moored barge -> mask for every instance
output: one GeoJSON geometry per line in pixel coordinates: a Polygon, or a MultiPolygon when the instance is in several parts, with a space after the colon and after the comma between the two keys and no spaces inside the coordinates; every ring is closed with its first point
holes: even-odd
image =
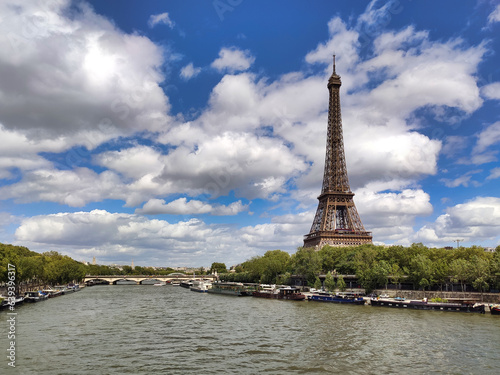
{"type": "Polygon", "coordinates": [[[311,301],[327,302],[334,303],[347,304],[364,305],[365,301],[362,297],[357,294],[351,293],[338,293],[334,294],[326,292],[319,292],[308,296],[308,300],[311,301]]]}
{"type": "Polygon", "coordinates": [[[429,302],[425,299],[421,300],[389,299],[372,298],[370,302],[372,306],[380,306],[394,308],[404,308],[422,310],[450,311],[452,312],[485,313],[485,305],[468,301],[456,302],[429,302]]]}
{"type": "Polygon", "coordinates": [[[236,296],[251,296],[255,288],[248,286],[238,282],[213,282],[211,288],[207,290],[208,293],[219,294],[231,295],[236,296]]]}
{"type": "Polygon", "coordinates": [[[500,315],[500,304],[495,304],[497,305],[490,305],[490,313],[493,315],[500,315]]]}
{"type": "Polygon", "coordinates": [[[264,298],[274,299],[293,300],[305,300],[306,296],[302,294],[299,288],[293,287],[285,287],[277,288],[273,286],[271,287],[262,287],[252,293],[253,297],[264,298]]]}

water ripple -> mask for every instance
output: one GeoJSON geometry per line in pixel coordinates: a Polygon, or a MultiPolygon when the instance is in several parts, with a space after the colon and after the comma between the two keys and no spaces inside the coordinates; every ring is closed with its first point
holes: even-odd
{"type": "MultiPolygon", "coordinates": [[[[366,306],[346,306],[308,302],[283,301],[198,294],[181,287],[124,286],[96,286],[71,295],[38,304],[20,307],[18,311],[17,361],[24,374],[197,374],[318,374],[335,373],[358,374],[398,374],[405,371],[414,374],[497,374],[500,367],[499,351],[500,347],[500,318],[488,315],[383,309],[366,306]]],[[[0,345],[7,345],[3,330],[0,345]]]]}

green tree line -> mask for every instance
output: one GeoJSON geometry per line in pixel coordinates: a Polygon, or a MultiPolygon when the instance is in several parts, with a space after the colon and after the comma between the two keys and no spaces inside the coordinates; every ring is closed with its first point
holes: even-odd
{"type": "Polygon", "coordinates": [[[158,269],[151,267],[146,267],[136,266],[133,270],[131,266],[124,266],[120,268],[103,265],[86,265],[71,258],[54,251],[45,252],[41,254],[30,250],[26,247],[0,243],[0,283],[8,282],[8,264],[15,265],[16,275],[16,283],[33,283],[43,285],[54,285],[65,284],[74,281],[81,281],[85,276],[90,274],[95,275],[167,275],[176,271],[172,268],[158,269]]]}
{"type": "MultiPolygon", "coordinates": [[[[292,254],[279,250],[268,251],[262,256],[253,257],[235,268],[235,272],[221,275],[221,279],[228,281],[289,284],[291,275],[300,275],[308,286],[318,286],[319,274],[326,275],[325,284],[333,288],[330,275],[356,275],[360,285],[369,292],[377,288],[387,287],[389,282],[399,285],[403,282],[412,284],[415,289],[443,288],[448,283],[460,284],[463,290],[467,284],[481,292],[500,288],[500,245],[495,252],[485,252],[483,248],[475,246],[450,249],[438,248],[429,248],[419,243],[408,247],[400,246],[382,246],[370,245],[339,247],[325,246],[319,251],[309,248],[299,248],[296,253],[292,254]]],[[[337,277],[338,288],[345,288],[345,282],[337,277]]]]}
{"type": "Polygon", "coordinates": [[[86,269],[82,263],[76,261],[69,257],[54,251],[45,252],[41,254],[36,252],[31,251],[25,247],[6,244],[0,244],[0,283],[7,282],[9,264],[15,266],[16,276],[16,284],[25,283],[36,283],[41,285],[48,284],[54,285],[63,284],[74,281],[79,281],[84,278],[86,269]]]}

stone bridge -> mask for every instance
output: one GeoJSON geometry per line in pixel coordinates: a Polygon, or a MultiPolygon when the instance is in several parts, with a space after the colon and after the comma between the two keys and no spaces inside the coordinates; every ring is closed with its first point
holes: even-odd
{"type": "Polygon", "coordinates": [[[82,282],[88,283],[92,281],[97,282],[102,282],[104,281],[110,284],[116,285],[117,281],[132,281],[138,284],[143,284],[144,281],[163,282],[180,281],[196,279],[206,279],[214,281],[218,277],[214,275],[189,275],[178,273],[173,273],[168,275],[86,275],[82,282]]]}

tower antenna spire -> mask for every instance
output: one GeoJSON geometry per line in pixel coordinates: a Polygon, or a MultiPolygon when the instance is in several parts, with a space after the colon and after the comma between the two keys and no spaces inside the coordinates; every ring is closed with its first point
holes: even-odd
{"type": "Polygon", "coordinates": [[[336,55],[334,53],[333,56],[333,73],[336,74],[336,66],[335,59],[336,55]]]}

